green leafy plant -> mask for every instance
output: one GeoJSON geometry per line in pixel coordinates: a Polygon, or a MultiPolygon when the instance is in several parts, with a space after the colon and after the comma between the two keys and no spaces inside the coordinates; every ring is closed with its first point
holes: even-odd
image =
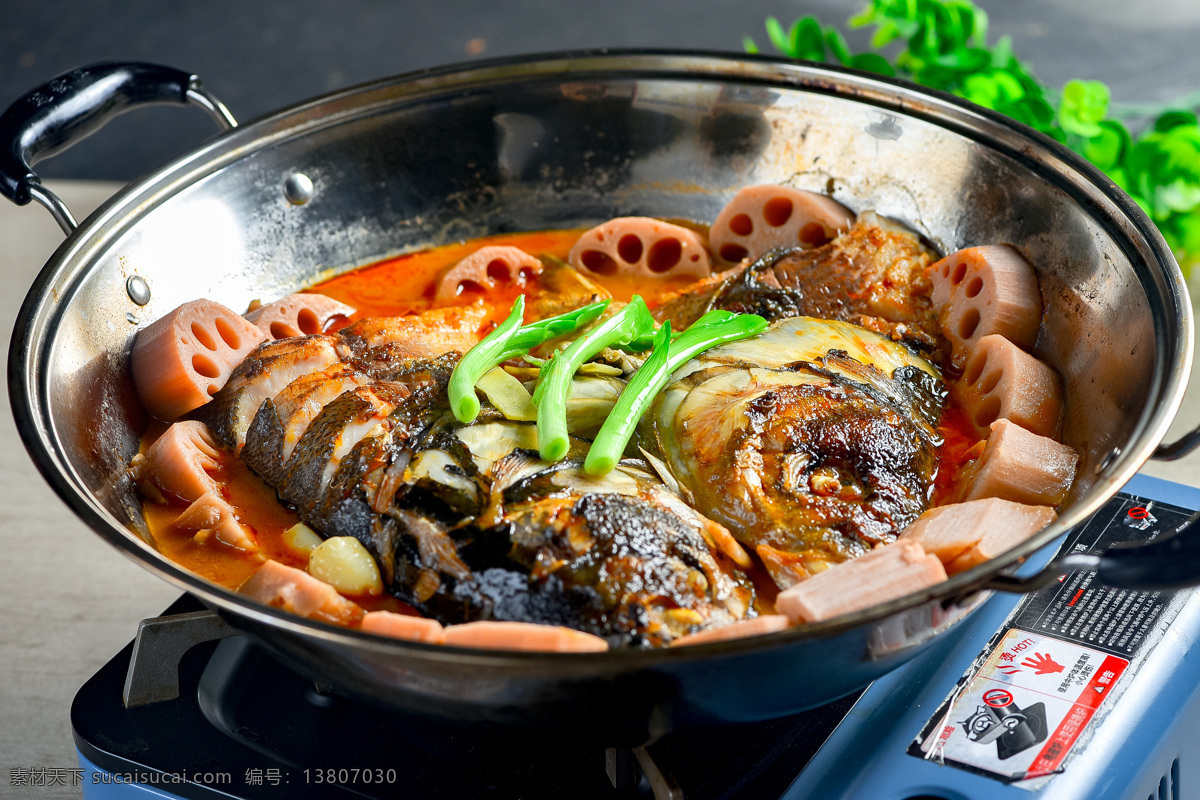
{"type": "MultiPolygon", "coordinates": [[[[774,16],[766,20],[767,35],[776,50],[789,57],[844,65],[882,75],[902,77],[932,88],[949,92],[1018,120],[1063,143],[1092,162],[1138,203],[1158,226],[1186,272],[1200,260],[1200,126],[1195,113],[1185,109],[1198,101],[1193,96],[1164,108],[1134,108],[1131,113],[1115,115],[1109,88],[1099,81],[1072,80],[1058,92],[1041,83],[1015,55],[1008,36],[988,45],[986,12],[967,0],[870,0],[862,12],[848,20],[851,28],[874,27],[869,52],[852,54],[842,33],[811,15],[799,18],[787,29],[774,16]],[[1142,123],[1139,135],[1132,135],[1129,124],[1142,123]]],[[[759,52],[753,39],[745,36],[743,43],[748,52],[759,52]]]]}

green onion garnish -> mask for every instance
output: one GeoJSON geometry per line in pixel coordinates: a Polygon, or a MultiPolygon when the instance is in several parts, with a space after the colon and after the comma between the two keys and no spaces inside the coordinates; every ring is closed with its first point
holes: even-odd
{"type": "Polygon", "coordinates": [[[620,459],[625,447],[641,415],[633,410],[639,408],[646,408],[671,375],[667,368],[672,328],[667,320],[657,332],[651,354],[629,381],[602,426],[585,460],[584,469],[587,474],[596,476],[605,474],[612,470],[620,459]]]}
{"type": "Polygon", "coordinates": [[[654,321],[643,299],[636,294],[627,306],[560,352],[542,368],[540,379],[533,398],[537,408],[537,425],[539,452],[542,459],[553,462],[566,456],[569,446],[566,418],[566,403],[570,390],[572,377],[580,366],[605,348],[626,344],[654,328],[654,321]]]}
{"type": "Polygon", "coordinates": [[[698,320],[671,342],[669,322],[660,329],[650,356],[629,382],[598,433],[585,460],[584,469],[587,474],[595,476],[606,474],[618,463],[641,417],[675,371],[693,357],[717,345],[747,338],[763,332],[768,326],[766,320],[756,315],[734,315],[726,311],[713,311],[698,320]]]}
{"type": "MultiPolygon", "coordinates": [[[[639,353],[651,349],[655,344],[657,337],[657,329],[651,329],[627,343],[622,345],[617,345],[617,348],[630,353],[639,353]]],[[[692,327],[724,321],[736,316],[735,312],[724,310],[711,310],[693,323],[692,327]]],[[[671,335],[673,340],[678,338],[683,333],[677,332],[671,335]]]]}
{"type": "Polygon", "coordinates": [[[739,315],[735,313],[727,310],[718,309],[707,312],[692,324],[688,330],[695,330],[700,327],[728,321],[739,315]]]}
{"type": "Polygon", "coordinates": [[[608,306],[609,301],[594,303],[560,315],[522,326],[525,302],[524,296],[518,296],[507,319],[464,355],[453,371],[448,387],[449,401],[454,415],[460,422],[469,423],[475,419],[480,409],[480,403],[475,391],[475,385],[482,376],[501,362],[521,356],[526,356],[531,349],[549,340],[575,332],[599,317],[608,306]]]}

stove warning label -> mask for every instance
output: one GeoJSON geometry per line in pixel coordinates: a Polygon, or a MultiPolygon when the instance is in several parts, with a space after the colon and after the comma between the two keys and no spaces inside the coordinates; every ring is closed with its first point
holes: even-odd
{"type": "Polygon", "coordinates": [[[1108,697],[1130,663],[1126,659],[1038,633],[1013,628],[1008,631],[972,679],[958,690],[941,712],[942,723],[922,742],[923,755],[938,761],[951,761],[1013,780],[1037,778],[1055,773],[1085,727],[1108,697]]]}
{"type": "MultiPolygon", "coordinates": [[[[1128,658],[1137,652],[1146,636],[1150,634],[1173,596],[1172,592],[1147,592],[1111,588],[1099,583],[1093,571],[1077,571],[1063,576],[1057,585],[1027,597],[1016,610],[1009,624],[1091,646],[1128,658]]],[[[1190,517],[1185,510],[1166,505],[1118,496],[1070,538],[1059,553],[1100,553],[1119,543],[1151,541],[1164,533],[1168,534],[1190,517]]]]}
{"type": "MultiPolygon", "coordinates": [[[[911,755],[976,772],[1035,791],[1067,766],[1075,746],[1091,734],[1089,726],[1105,715],[1178,609],[1174,593],[1115,589],[1099,584],[1093,571],[1074,571],[1062,575],[1056,584],[1024,598],[910,746],[911,755]]],[[[1058,553],[1100,553],[1121,542],[1147,542],[1172,532],[1191,517],[1187,510],[1121,493],[1069,536],[1058,553]]]]}

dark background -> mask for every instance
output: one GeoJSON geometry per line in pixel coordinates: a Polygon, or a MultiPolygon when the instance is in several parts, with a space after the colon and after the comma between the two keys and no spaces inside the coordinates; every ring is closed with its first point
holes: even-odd
{"type": "MultiPolygon", "coordinates": [[[[532,52],[595,47],[663,47],[740,51],[742,35],[751,34],[769,52],[762,20],[774,14],[787,24],[803,13],[816,13],[824,22],[842,24],[863,5],[859,0],[589,0],[324,0],[120,0],[57,2],[53,0],[0,0],[0,109],[53,76],[78,65],[101,60],[138,60],[164,63],[197,73],[242,122],[312,96],[392,74],[460,61],[532,52]]],[[[1033,64],[1038,77],[1055,87],[1075,77],[1107,81],[1119,103],[1161,102],[1200,88],[1200,0],[982,0],[991,18],[990,42],[1004,34],[1012,36],[1017,54],[1033,64]]],[[[158,107],[123,116],[83,145],[38,166],[44,176],[127,181],[198,145],[215,130],[200,109],[158,107]]],[[[849,37],[856,51],[864,46],[867,33],[858,30],[849,37]]]]}

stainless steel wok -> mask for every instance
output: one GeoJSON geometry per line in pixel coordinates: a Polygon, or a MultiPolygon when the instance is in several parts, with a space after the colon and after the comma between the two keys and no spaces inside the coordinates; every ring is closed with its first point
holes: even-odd
{"type": "MultiPolygon", "coordinates": [[[[600,51],[479,62],[387,79],[319,98],[218,135],[205,146],[126,188],[78,227],[31,170],[32,163],[96,128],[114,113],[145,102],[199,103],[229,127],[233,118],[189,74],[150,65],[99,65],[70,73],[21,99],[0,120],[0,189],[20,204],[35,198],[52,209],[69,235],[36,280],[20,312],[9,360],[9,385],[20,434],[45,478],[81,518],[114,547],[205,603],[303,673],[352,696],[437,718],[563,731],[613,744],[640,743],[674,726],[781,716],[846,694],[908,659],[986,600],[990,588],[1026,589],[1070,566],[1097,568],[1107,581],[1131,587],[1184,585],[1200,580],[1200,542],[1186,534],[1141,549],[1054,565],[1030,581],[1010,576],[1030,554],[1091,515],[1153,455],[1180,403],[1192,356],[1192,317],[1183,278],[1160,234],[1132,201],[1081,159],[1029,129],[952,97],[848,70],[767,59],[710,54],[600,51]],[[474,651],[399,642],[317,624],[252,603],[173,564],[150,545],[126,466],[145,423],[127,374],[126,357],[135,331],[185,301],[206,296],[238,309],[390,255],[489,233],[591,225],[615,215],[643,214],[710,221],[739,186],[767,181],[824,192],[855,210],[874,209],[914,227],[942,252],[977,244],[1012,242],[1038,267],[1048,308],[1037,352],[1063,375],[1067,399],[1064,439],[1082,454],[1079,474],[1058,522],[1023,546],[938,588],[844,618],[764,637],[675,650],[560,655],[474,651]]],[[[1194,434],[1157,454],[1177,456],[1196,443],[1194,434]]]]}

